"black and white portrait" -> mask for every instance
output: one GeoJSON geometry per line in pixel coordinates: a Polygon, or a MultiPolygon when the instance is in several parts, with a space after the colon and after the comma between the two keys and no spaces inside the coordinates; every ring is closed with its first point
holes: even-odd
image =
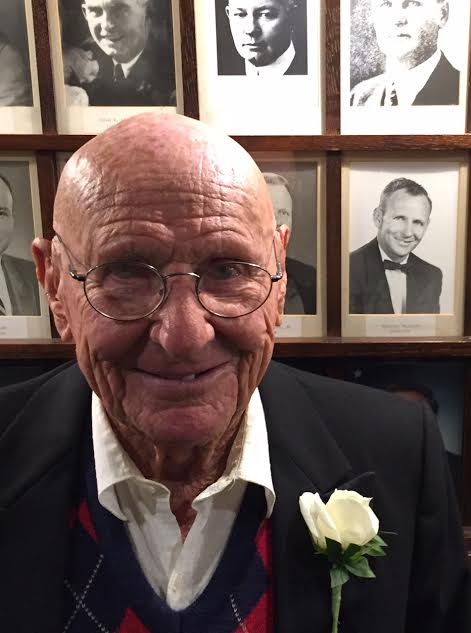
{"type": "Polygon", "coordinates": [[[278,77],[284,75],[307,75],[308,70],[307,49],[307,29],[306,0],[215,0],[218,75],[246,75],[254,77],[278,77]]]}
{"type": "Polygon", "coordinates": [[[17,0],[3,0],[0,4],[0,107],[21,106],[33,106],[30,64],[26,19],[24,2],[17,0]]]}
{"type": "Polygon", "coordinates": [[[464,389],[464,368],[462,363],[445,361],[428,362],[406,361],[399,362],[382,360],[381,362],[374,361],[351,364],[347,371],[347,378],[356,382],[383,389],[407,399],[422,403],[429,407],[436,416],[447,455],[449,468],[459,497],[461,497],[462,481],[462,448],[464,405],[463,397],[464,389]]]}
{"type": "Polygon", "coordinates": [[[313,315],[317,313],[316,299],[317,291],[317,179],[316,164],[311,162],[285,163],[260,161],[259,164],[270,192],[277,226],[284,225],[288,226],[290,233],[286,261],[286,270],[288,279],[284,314],[313,315]]]}
{"type": "Polygon", "coordinates": [[[349,259],[349,314],[440,314],[453,312],[459,185],[459,170],[457,164],[443,164],[379,163],[355,163],[350,174],[349,259]]]}
{"type": "Polygon", "coordinates": [[[398,106],[417,106],[458,105],[460,101],[460,70],[466,63],[467,41],[451,50],[453,56],[451,60],[440,35],[448,26],[451,11],[456,10],[461,13],[468,3],[464,0],[460,0],[459,5],[451,0],[351,0],[351,63],[350,74],[351,84],[350,105],[391,107],[398,106]]]}
{"type": "Polygon", "coordinates": [[[176,102],[176,89],[171,0],[60,0],[60,13],[64,78],[67,105],[79,106],[174,106],[176,102]]]}
{"type": "Polygon", "coordinates": [[[38,286],[31,254],[31,243],[34,237],[34,228],[32,204],[32,197],[28,162],[14,161],[0,161],[0,316],[36,316],[40,314],[40,307],[38,286]]]}

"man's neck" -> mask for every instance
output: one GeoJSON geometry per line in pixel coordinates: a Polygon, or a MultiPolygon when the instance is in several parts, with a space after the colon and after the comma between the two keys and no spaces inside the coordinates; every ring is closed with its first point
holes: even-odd
{"type": "Polygon", "coordinates": [[[436,48],[432,50],[417,52],[410,56],[400,59],[386,60],[386,73],[392,75],[407,71],[412,69],[427,61],[429,59],[439,50],[436,48]]]}
{"type": "Polygon", "coordinates": [[[110,417],[110,423],[120,443],[144,476],[165,485],[170,490],[170,506],[179,524],[183,538],[190,528],[196,515],[192,507],[193,500],[211,484],[218,480],[225,470],[229,455],[246,415],[238,413],[232,419],[222,436],[203,446],[173,445],[156,445],[144,434],[110,417]]]}

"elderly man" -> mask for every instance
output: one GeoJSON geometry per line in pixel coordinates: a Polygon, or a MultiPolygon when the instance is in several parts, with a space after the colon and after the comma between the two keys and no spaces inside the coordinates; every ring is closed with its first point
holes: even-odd
{"type": "Polygon", "coordinates": [[[404,630],[469,631],[470,576],[437,428],[426,410],[390,395],[305,374],[270,362],[286,286],[284,267],[288,228],[276,228],[267,187],[255,163],[236,143],[196,121],[179,116],[147,114],[125,120],[89,142],[66,165],[58,188],[54,216],[55,239],[34,241],[36,265],[62,340],[75,343],[78,366],[74,364],[0,392],[0,585],[0,620],[3,631],[88,633],[92,631],[222,633],[270,631],[329,632],[331,627],[329,573],[325,558],[316,556],[297,501],[305,490],[327,493],[342,485],[372,497],[383,530],[394,532],[387,557],[377,562],[375,580],[351,582],[342,607],[344,630],[391,633],[404,630]]]}
{"type": "Polygon", "coordinates": [[[64,47],[64,73],[67,86],[79,86],[88,96],[88,104],[94,106],[126,106],[175,105],[175,75],[173,49],[170,36],[168,46],[164,46],[163,42],[158,40],[151,31],[149,15],[151,0],[83,0],[82,11],[95,45],[84,44],[82,48],[72,47],[64,47]]]}
{"type": "Polygon", "coordinates": [[[238,55],[231,58],[225,50],[219,61],[219,75],[243,75],[265,77],[278,77],[284,75],[307,75],[307,63],[306,50],[296,50],[293,41],[293,35],[295,28],[298,8],[296,0],[227,0],[226,12],[229,22],[234,44],[238,55]]]}
{"type": "Polygon", "coordinates": [[[14,229],[13,204],[13,195],[10,183],[4,176],[0,174],[0,316],[39,315],[39,303],[38,286],[33,263],[25,259],[5,253],[10,245],[13,237],[14,229]]]}
{"type": "MultiPolygon", "coordinates": [[[[285,265],[287,276],[287,284],[284,308],[284,314],[316,314],[316,268],[298,259],[286,256],[285,265]]],[[[284,177],[276,173],[264,172],[263,176],[268,186],[275,215],[277,227],[284,225],[288,227],[291,237],[292,235],[293,211],[293,201],[288,182],[284,177]]]]}
{"type": "Polygon", "coordinates": [[[373,220],[377,230],[377,237],[350,254],[350,313],[366,314],[439,313],[442,284],[442,271],[437,267],[416,256],[412,252],[422,240],[429,225],[432,206],[431,200],[426,190],[419,184],[407,178],[397,178],[390,182],[381,193],[379,206],[374,209],[373,220]]]}
{"type": "Polygon", "coordinates": [[[449,5],[447,0],[371,0],[373,23],[379,48],[385,54],[385,73],[361,82],[354,87],[351,94],[351,105],[356,106],[371,105],[375,106],[420,105],[457,105],[459,101],[459,71],[454,68],[438,47],[438,38],[441,28],[446,24],[449,14],[449,5]]]}

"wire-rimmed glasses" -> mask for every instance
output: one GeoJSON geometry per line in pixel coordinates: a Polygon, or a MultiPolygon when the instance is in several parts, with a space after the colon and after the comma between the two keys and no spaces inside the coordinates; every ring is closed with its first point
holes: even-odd
{"type": "Polygon", "coordinates": [[[179,276],[188,275],[194,279],[196,296],[199,302],[208,312],[223,318],[235,318],[250,314],[263,305],[270,295],[273,283],[278,282],[282,277],[283,273],[273,240],[276,263],[276,274],[272,275],[260,265],[248,262],[231,260],[217,260],[209,262],[199,274],[192,272],[180,272],[163,275],[151,264],[137,261],[111,261],[94,266],[84,273],[80,273],[71,266],[71,260],[78,261],[72,254],[60,236],[56,233],[57,238],[64,248],[69,259],[69,273],[72,278],[82,283],[85,295],[92,308],[105,317],[120,321],[131,321],[147,317],[163,305],[170,291],[167,280],[179,276]]]}

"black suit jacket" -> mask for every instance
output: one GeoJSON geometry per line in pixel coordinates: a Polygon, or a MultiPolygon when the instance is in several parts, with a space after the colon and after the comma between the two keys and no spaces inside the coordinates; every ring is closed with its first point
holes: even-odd
{"type": "MultiPolygon", "coordinates": [[[[218,75],[246,75],[245,65],[245,61],[232,46],[233,50],[223,50],[218,57],[218,75]]],[[[285,75],[307,75],[307,51],[302,51],[297,48],[293,61],[285,73],[285,75]]]]}
{"type": "Polygon", "coordinates": [[[112,59],[106,55],[96,46],[90,47],[99,64],[99,72],[97,78],[90,83],[80,84],[89,96],[89,106],[172,106],[176,104],[175,91],[175,74],[173,50],[164,47],[150,34],[143,52],[135,64],[131,69],[128,77],[120,81],[113,81],[114,65],[112,59]]]}
{"type": "MultiPolygon", "coordinates": [[[[459,105],[459,92],[460,74],[458,70],[453,67],[445,56],[441,53],[440,60],[428,79],[425,85],[417,95],[412,105],[459,105]]],[[[363,81],[356,85],[352,90],[350,96],[350,105],[357,106],[366,105],[374,92],[385,87],[386,78],[384,74],[363,81]]]]}
{"type": "MultiPolygon", "coordinates": [[[[260,391],[267,423],[273,481],[277,497],[273,517],[274,633],[331,633],[329,570],[325,558],[315,554],[298,506],[298,497],[307,490],[325,495],[341,486],[374,498],[373,507],[380,520],[380,529],[396,533],[388,537],[388,556],[371,561],[376,574],[376,580],[351,579],[344,588],[341,611],[341,633],[468,633],[471,628],[471,583],[454,496],[436,423],[426,408],[393,395],[352,384],[330,380],[272,363],[261,383],[260,391]]],[[[10,633],[61,633],[61,608],[70,505],[76,478],[81,431],[90,422],[91,392],[74,363],[27,382],[0,390],[0,621],[1,630],[10,633]]]]}
{"type": "MultiPolygon", "coordinates": [[[[394,314],[389,288],[376,237],[370,242],[350,254],[350,314],[394,314]]],[[[441,312],[439,302],[442,285],[442,274],[441,270],[411,253],[409,257],[410,269],[407,275],[407,286],[406,313],[425,314],[441,312]]]]}
{"type": "Polygon", "coordinates": [[[30,316],[40,315],[39,293],[34,264],[30,261],[12,256],[3,254],[1,259],[2,267],[5,277],[13,315],[30,316]]]}
{"type": "Polygon", "coordinates": [[[303,314],[316,314],[316,269],[313,267],[299,260],[297,260],[286,256],[287,290],[284,311],[285,314],[300,314],[297,310],[291,308],[289,303],[299,296],[304,309],[303,314]]]}

